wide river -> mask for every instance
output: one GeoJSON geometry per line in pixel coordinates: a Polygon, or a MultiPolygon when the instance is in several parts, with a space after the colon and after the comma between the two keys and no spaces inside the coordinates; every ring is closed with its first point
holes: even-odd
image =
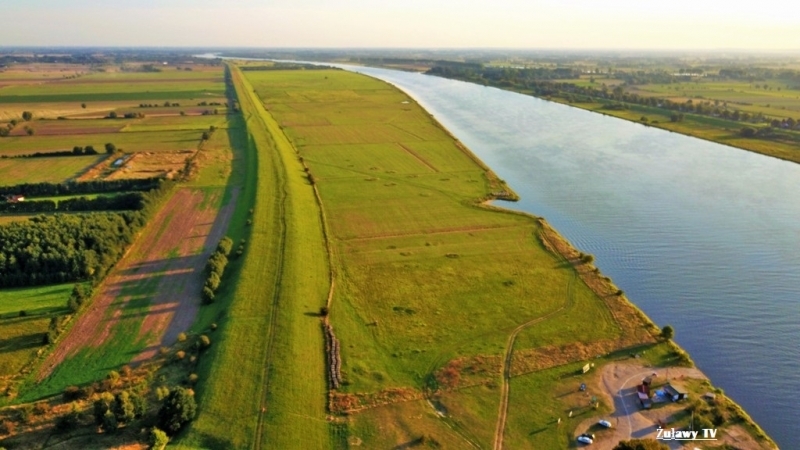
{"type": "Polygon", "coordinates": [[[739,402],[782,448],[800,449],[800,322],[800,165],[506,91],[425,75],[383,69],[342,66],[390,82],[412,96],[497,173],[521,196],[521,202],[501,204],[542,216],[582,251],[596,255],[596,265],[660,326],[673,324],[677,342],[688,350],[701,370],[739,402]]]}

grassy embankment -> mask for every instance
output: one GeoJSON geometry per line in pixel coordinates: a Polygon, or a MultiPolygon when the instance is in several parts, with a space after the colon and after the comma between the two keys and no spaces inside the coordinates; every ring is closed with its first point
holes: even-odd
{"type": "MultiPolygon", "coordinates": [[[[575,277],[574,267],[546,249],[540,240],[541,224],[529,216],[482,207],[479,200],[507,188],[409,98],[384,82],[340,71],[278,72],[248,72],[247,77],[303,157],[320,192],[334,244],[337,286],[330,318],[342,345],[344,387],[333,398],[335,410],[345,404],[365,409],[339,425],[340,437],[374,448],[412,442],[425,436],[451,448],[465,445],[465,439],[483,447],[491,443],[499,403],[500,363],[477,368],[477,373],[469,373],[470,360],[452,377],[476,380],[477,388],[468,388],[469,381],[454,381],[452,387],[438,386],[436,374],[449,363],[503,354],[508,336],[517,325],[556,312],[552,318],[521,332],[517,347],[602,341],[614,349],[626,331],[615,319],[605,302],[575,277]],[[451,413],[442,421],[422,399],[423,388],[447,393],[439,399],[451,413]],[[413,401],[375,408],[379,396],[392,390],[413,401]],[[580,326],[590,320],[592,327],[580,326]]],[[[559,439],[566,439],[567,427],[558,430],[559,439]]],[[[560,402],[543,391],[551,404],[560,402]]]]}
{"type": "Polygon", "coordinates": [[[208,380],[199,388],[200,415],[187,434],[178,443],[179,448],[211,447],[258,448],[327,448],[330,442],[329,426],[326,420],[325,400],[324,349],[318,311],[325,303],[329,285],[327,261],[318,206],[300,161],[273,118],[266,112],[247,81],[238,70],[233,70],[235,85],[248,130],[248,177],[244,191],[248,202],[255,205],[248,240],[248,247],[232,294],[233,300],[220,323],[219,342],[200,369],[200,374],[208,380]]]}

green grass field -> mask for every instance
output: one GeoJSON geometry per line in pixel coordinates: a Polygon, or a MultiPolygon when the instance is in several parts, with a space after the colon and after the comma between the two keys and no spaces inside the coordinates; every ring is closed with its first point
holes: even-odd
{"type": "Polygon", "coordinates": [[[71,150],[75,146],[84,146],[91,145],[99,152],[104,152],[104,143],[113,143],[119,149],[125,152],[162,152],[195,149],[200,141],[203,129],[208,127],[203,127],[199,129],[187,129],[163,131],[148,131],[70,135],[25,136],[0,138],[0,154],[9,156],[29,154],[39,152],[71,150]]]}
{"type": "Polygon", "coordinates": [[[255,210],[248,239],[247,257],[242,264],[230,307],[221,326],[221,343],[212,351],[212,360],[202,369],[208,380],[200,389],[201,414],[186,437],[180,441],[180,448],[215,447],[260,448],[324,448],[329,446],[331,438],[326,420],[323,346],[319,318],[315,315],[325,303],[329,280],[321,224],[314,196],[292,147],[281,134],[277,124],[263,109],[238,71],[234,71],[238,93],[247,122],[248,137],[250,142],[248,159],[257,155],[257,172],[249,171],[245,191],[255,188],[255,210]]]}
{"type": "Polygon", "coordinates": [[[0,185],[6,186],[24,183],[53,182],[58,183],[66,181],[79,175],[107,157],[106,154],[97,155],[50,158],[14,158],[0,159],[0,185]]]}
{"type": "MultiPolygon", "coordinates": [[[[246,72],[248,80],[310,168],[310,173],[318,187],[334,244],[336,284],[330,318],[342,346],[344,393],[372,393],[391,388],[423,389],[433,373],[453,359],[468,356],[502,354],[509,332],[521,323],[571,305],[553,320],[523,331],[515,346],[520,349],[578,341],[587,342],[618,337],[622,333],[603,302],[583,284],[570,288],[575,272],[539,243],[539,223],[527,216],[480,207],[476,201],[504,188],[415,103],[387,83],[343,71],[284,72],[246,72]],[[588,328],[579,326],[589,315],[602,326],[588,328]],[[558,333],[563,328],[574,333],[558,333]]],[[[378,420],[392,420],[379,426],[397,429],[405,419],[400,414],[369,412],[352,416],[342,433],[379,447],[401,445],[427,433],[442,437],[449,448],[462,440],[484,441],[493,435],[499,392],[486,389],[490,394],[480,402],[486,413],[471,419],[455,435],[443,423],[407,424],[402,432],[381,435],[370,431],[378,420]],[[371,432],[376,440],[366,439],[371,432]]]]}
{"type": "Polygon", "coordinates": [[[15,374],[34,357],[37,351],[43,347],[43,338],[48,329],[51,317],[63,313],[66,309],[67,301],[73,288],[73,284],[63,284],[41,287],[6,289],[0,291],[0,377],[10,376],[15,374]],[[24,316],[19,312],[24,311],[24,316]]]}
{"type": "Polygon", "coordinates": [[[46,314],[52,312],[64,310],[66,307],[67,300],[73,288],[74,284],[63,284],[40,287],[4,289],[0,291],[0,317],[18,316],[19,311],[24,311],[29,315],[33,315],[46,314]]]}

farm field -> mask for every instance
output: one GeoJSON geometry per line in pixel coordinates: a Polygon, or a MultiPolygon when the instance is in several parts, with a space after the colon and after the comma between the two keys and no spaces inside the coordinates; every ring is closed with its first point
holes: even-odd
{"type": "MultiPolygon", "coordinates": [[[[178,75],[167,72],[152,74],[107,72],[88,75],[53,88],[46,76],[35,77],[35,86],[15,78],[7,89],[20,89],[26,96],[50,95],[69,96],[91,91],[109,96],[108,109],[101,113],[145,110],[145,116],[128,119],[101,119],[81,118],[96,105],[53,103],[24,103],[25,110],[34,112],[33,120],[25,121],[7,105],[0,105],[6,114],[0,120],[19,120],[9,137],[0,137],[0,155],[9,156],[64,150],[92,145],[100,155],[23,158],[0,158],[0,179],[4,185],[45,181],[60,182],[80,177],[80,182],[166,176],[180,180],[157,205],[159,209],[111,273],[95,289],[90,305],[77,314],[66,308],[73,284],[25,289],[0,290],[0,315],[3,393],[2,404],[33,400],[58,398],[66,386],[84,386],[103,381],[112,370],[130,374],[129,364],[150,372],[153,360],[163,365],[163,349],[181,347],[184,332],[197,339],[193,326],[200,326],[196,333],[211,333],[224,310],[224,305],[211,305],[201,313],[201,294],[208,257],[228,230],[242,185],[243,160],[243,124],[223,106],[200,106],[197,115],[191,114],[192,105],[209,100],[227,102],[221,67],[178,75]],[[139,103],[147,103],[130,84],[147,91],[153,85],[167,97],[186,98],[187,107],[139,108],[139,103]],[[38,105],[70,113],[66,120],[39,120],[38,105]],[[45,346],[44,337],[53,326],[50,319],[59,319],[61,331],[54,346],[45,346]],[[192,100],[186,92],[213,91],[214,95],[192,100]],[[25,125],[35,130],[35,135],[15,136],[25,125]],[[24,295],[25,303],[12,306],[5,300],[24,295]],[[105,143],[116,144],[112,155],[106,154],[105,143]],[[201,115],[202,111],[217,108],[219,114],[201,115]],[[29,308],[24,317],[19,317],[19,307],[29,308]],[[190,114],[178,114],[185,108],[190,114]]],[[[182,368],[165,369],[171,383],[183,384],[198,360],[193,355],[182,368]]],[[[15,442],[37,442],[37,429],[24,429],[15,442]]],[[[27,219],[26,215],[0,215],[0,225],[27,219]]],[[[134,443],[141,438],[133,433],[121,433],[118,442],[134,443]]],[[[246,210],[238,215],[238,227],[245,230],[246,210]]],[[[100,437],[105,442],[114,442],[114,436],[100,437]]],[[[62,200],[72,196],[42,197],[62,200]]],[[[1,422],[9,417],[0,410],[1,422]]]]}
{"type": "Polygon", "coordinates": [[[42,287],[7,289],[0,290],[0,356],[0,387],[4,387],[4,379],[15,374],[34,358],[41,347],[43,338],[47,331],[51,318],[63,312],[66,308],[69,296],[74,284],[63,284],[42,287]]]}
{"type": "Polygon", "coordinates": [[[93,166],[104,160],[108,156],[104,155],[77,156],[54,158],[0,158],[0,186],[9,186],[24,183],[31,183],[48,182],[59,183],[76,178],[93,166]]]}

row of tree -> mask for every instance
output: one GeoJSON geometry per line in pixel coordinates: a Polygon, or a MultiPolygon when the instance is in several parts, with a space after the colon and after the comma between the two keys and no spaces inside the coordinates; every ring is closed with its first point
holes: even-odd
{"type": "Polygon", "coordinates": [[[216,292],[219,288],[224,271],[228,263],[228,258],[234,242],[228,237],[224,237],[219,243],[215,251],[210,257],[205,268],[206,280],[202,292],[203,301],[207,304],[213,303],[216,292]]]}
{"type": "Polygon", "coordinates": [[[0,213],[26,213],[78,212],[93,211],[114,211],[141,210],[144,206],[144,194],[140,192],[129,192],[110,196],[105,195],[94,198],[80,197],[56,201],[52,200],[28,200],[21,202],[0,202],[0,213]]]}
{"type": "MultiPolygon", "coordinates": [[[[626,104],[633,104],[662,109],[678,113],[689,113],[721,118],[725,120],[768,124],[773,127],[792,129],[798,127],[798,121],[794,119],[779,120],[765,116],[760,113],[751,114],[734,108],[729,108],[727,102],[711,101],[695,101],[691,99],[683,102],[626,92],[622,86],[617,86],[611,89],[604,85],[598,86],[586,86],[573,83],[553,81],[559,78],[561,69],[520,69],[487,67],[477,70],[473,68],[463,69],[456,66],[435,67],[428,71],[429,74],[478,83],[510,88],[523,92],[528,92],[540,97],[559,97],[571,102],[596,102],[612,104],[608,109],[618,109],[626,104]],[[550,75],[540,76],[539,71],[550,71],[550,75]],[[614,102],[621,104],[615,108],[614,102]]],[[[572,78],[565,73],[564,78],[572,78]]]]}
{"type": "Polygon", "coordinates": [[[22,195],[32,197],[65,196],[69,195],[92,194],[132,191],[145,191],[157,188],[164,182],[162,178],[145,178],[143,179],[97,180],[82,182],[50,183],[46,182],[38,183],[29,183],[7,186],[0,186],[0,196],[13,195],[22,195]]]}

